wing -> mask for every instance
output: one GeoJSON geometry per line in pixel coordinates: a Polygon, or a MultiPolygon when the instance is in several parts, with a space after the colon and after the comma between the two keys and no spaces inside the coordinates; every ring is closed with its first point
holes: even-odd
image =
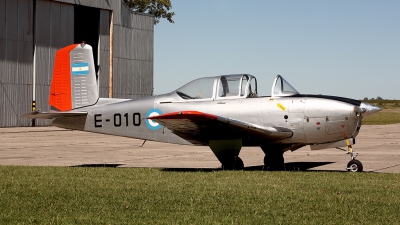
{"type": "Polygon", "coordinates": [[[286,128],[278,127],[266,127],[220,116],[194,111],[180,111],[160,115],[147,118],[159,123],[171,130],[175,134],[185,139],[193,144],[208,144],[209,140],[242,139],[243,145],[258,146],[263,143],[275,141],[291,137],[294,133],[292,131],[286,128]]]}
{"type": "Polygon", "coordinates": [[[60,117],[64,117],[79,116],[87,115],[87,112],[46,112],[34,111],[32,112],[21,116],[21,118],[25,118],[38,119],[36,118],[43,119],[52,119],[60,117]]]}

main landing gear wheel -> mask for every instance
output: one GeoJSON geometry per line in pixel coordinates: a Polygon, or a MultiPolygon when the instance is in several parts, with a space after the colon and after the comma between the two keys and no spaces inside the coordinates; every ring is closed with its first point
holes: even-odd
{"type": "Polygon", "coordinates": [[[274,171],[281,171],[285,170],[284,161],[283,152],[279,151],[274,151],[264,157],[264,168],[265,170],[274,171]]]}
{"type": "Polygon", "coordinates": [[[353,159],[347,164],[347,170],[351,172],[361,172],[363,171],[363,167],[362,163],[359,160],[353,159]]]}
{"type": "Polygon", "coordinates": [[[244,164],[241,158],[237,156],[230,156],[232,157],[227,157],[222,164],[222,169],[225,170],[243,170],[244,168],[244,164]]]}

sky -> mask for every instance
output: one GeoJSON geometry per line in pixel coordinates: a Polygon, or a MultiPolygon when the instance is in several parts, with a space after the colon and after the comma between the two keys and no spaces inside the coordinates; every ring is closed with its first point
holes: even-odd
{"type": "Polygon", "coordinates": [[[385,99],[400,99],[400,1],[394,0],[375,1],[363,0],[308,1],[289,0],[279,1],[257,0],[171,0],[175,23],[171,24],[165,19],[154,27],[154,95],[170,92],[197,78],[230,74],[251,74],[257,77],[259,95],[270,95],[272,83],[276,75],[280,74],[298,91],[303,94],[319,94],[339,96],[357,99],[381,97],[385,99]]]}

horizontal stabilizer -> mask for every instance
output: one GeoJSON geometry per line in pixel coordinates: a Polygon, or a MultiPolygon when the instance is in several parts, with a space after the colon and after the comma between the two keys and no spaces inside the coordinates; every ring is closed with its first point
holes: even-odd
{"type": "Polygon", "coordinates": [[[78,116],[87,115],[87,112],[59,112],[55,111],[47,112],[34,111],[32,112],[21,116],[21,118],[42,119],[53,119],[61,117],[69,117],[78,116]]]}

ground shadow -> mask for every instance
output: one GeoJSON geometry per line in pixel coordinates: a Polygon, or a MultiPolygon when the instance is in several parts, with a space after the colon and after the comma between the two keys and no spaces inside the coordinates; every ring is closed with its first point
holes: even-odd
{"type": "Polygon", "coordinates": [[[103,167],[112,168],[116,168],[120,166],[125,165],[126,164],[84,164],[80,165],[75,165],[70,167],[103,167]]]}
{"type": "MultiPolygon", "coordinates": [[[[285,163],[285,171],[306,171],[312,168],[313,168],[334,163],[335,162],[293,162],[289,163],[285,163]]],[[[172,172],[210,172],[223,170],[220,168],[162,168],[161,171],[172,172]]],[[[247,171],[263,171],[265,170],[263,165],[259,165],[261,166],[254,166],[246,167],[242,170],[247,171]]],[[[315,171],[319,171],[317,170],[312,170],[315,171]]],[[[339,171],[335,171],[333,172],[337,172],[339,171]]]]}
{"type": "MultiPolygon", "coordinates": [[[[292,162],[288,163],[285,163],[285,171],[312,171],[308,169],[311,169],[317,167],[334,163],[335,162],[292,162]]],[[[162,171],[169,172],[207,172],[222,171],[222,170],[221,166],[217,168],[158,168],[162,171]]],[[[117,168],[120,166],[126,165],[124,164],[83,164],[79,165],[75,165],[70,167],[94,167],[113,168],[117,168]]],[[[247,171],[266,171],[263,164],[258,166],[252,166],[246,167],[242,170],[247,171]]],[[[344,172],[346,171],[330,170],[312,170],[313,172],[317,171],[332,172],[344,172]]],[[[136,167],[132,167],[130,168],[134,168],[136,167]]],[[[126,168],[128,167],[123,167],[126,168]]]]}

